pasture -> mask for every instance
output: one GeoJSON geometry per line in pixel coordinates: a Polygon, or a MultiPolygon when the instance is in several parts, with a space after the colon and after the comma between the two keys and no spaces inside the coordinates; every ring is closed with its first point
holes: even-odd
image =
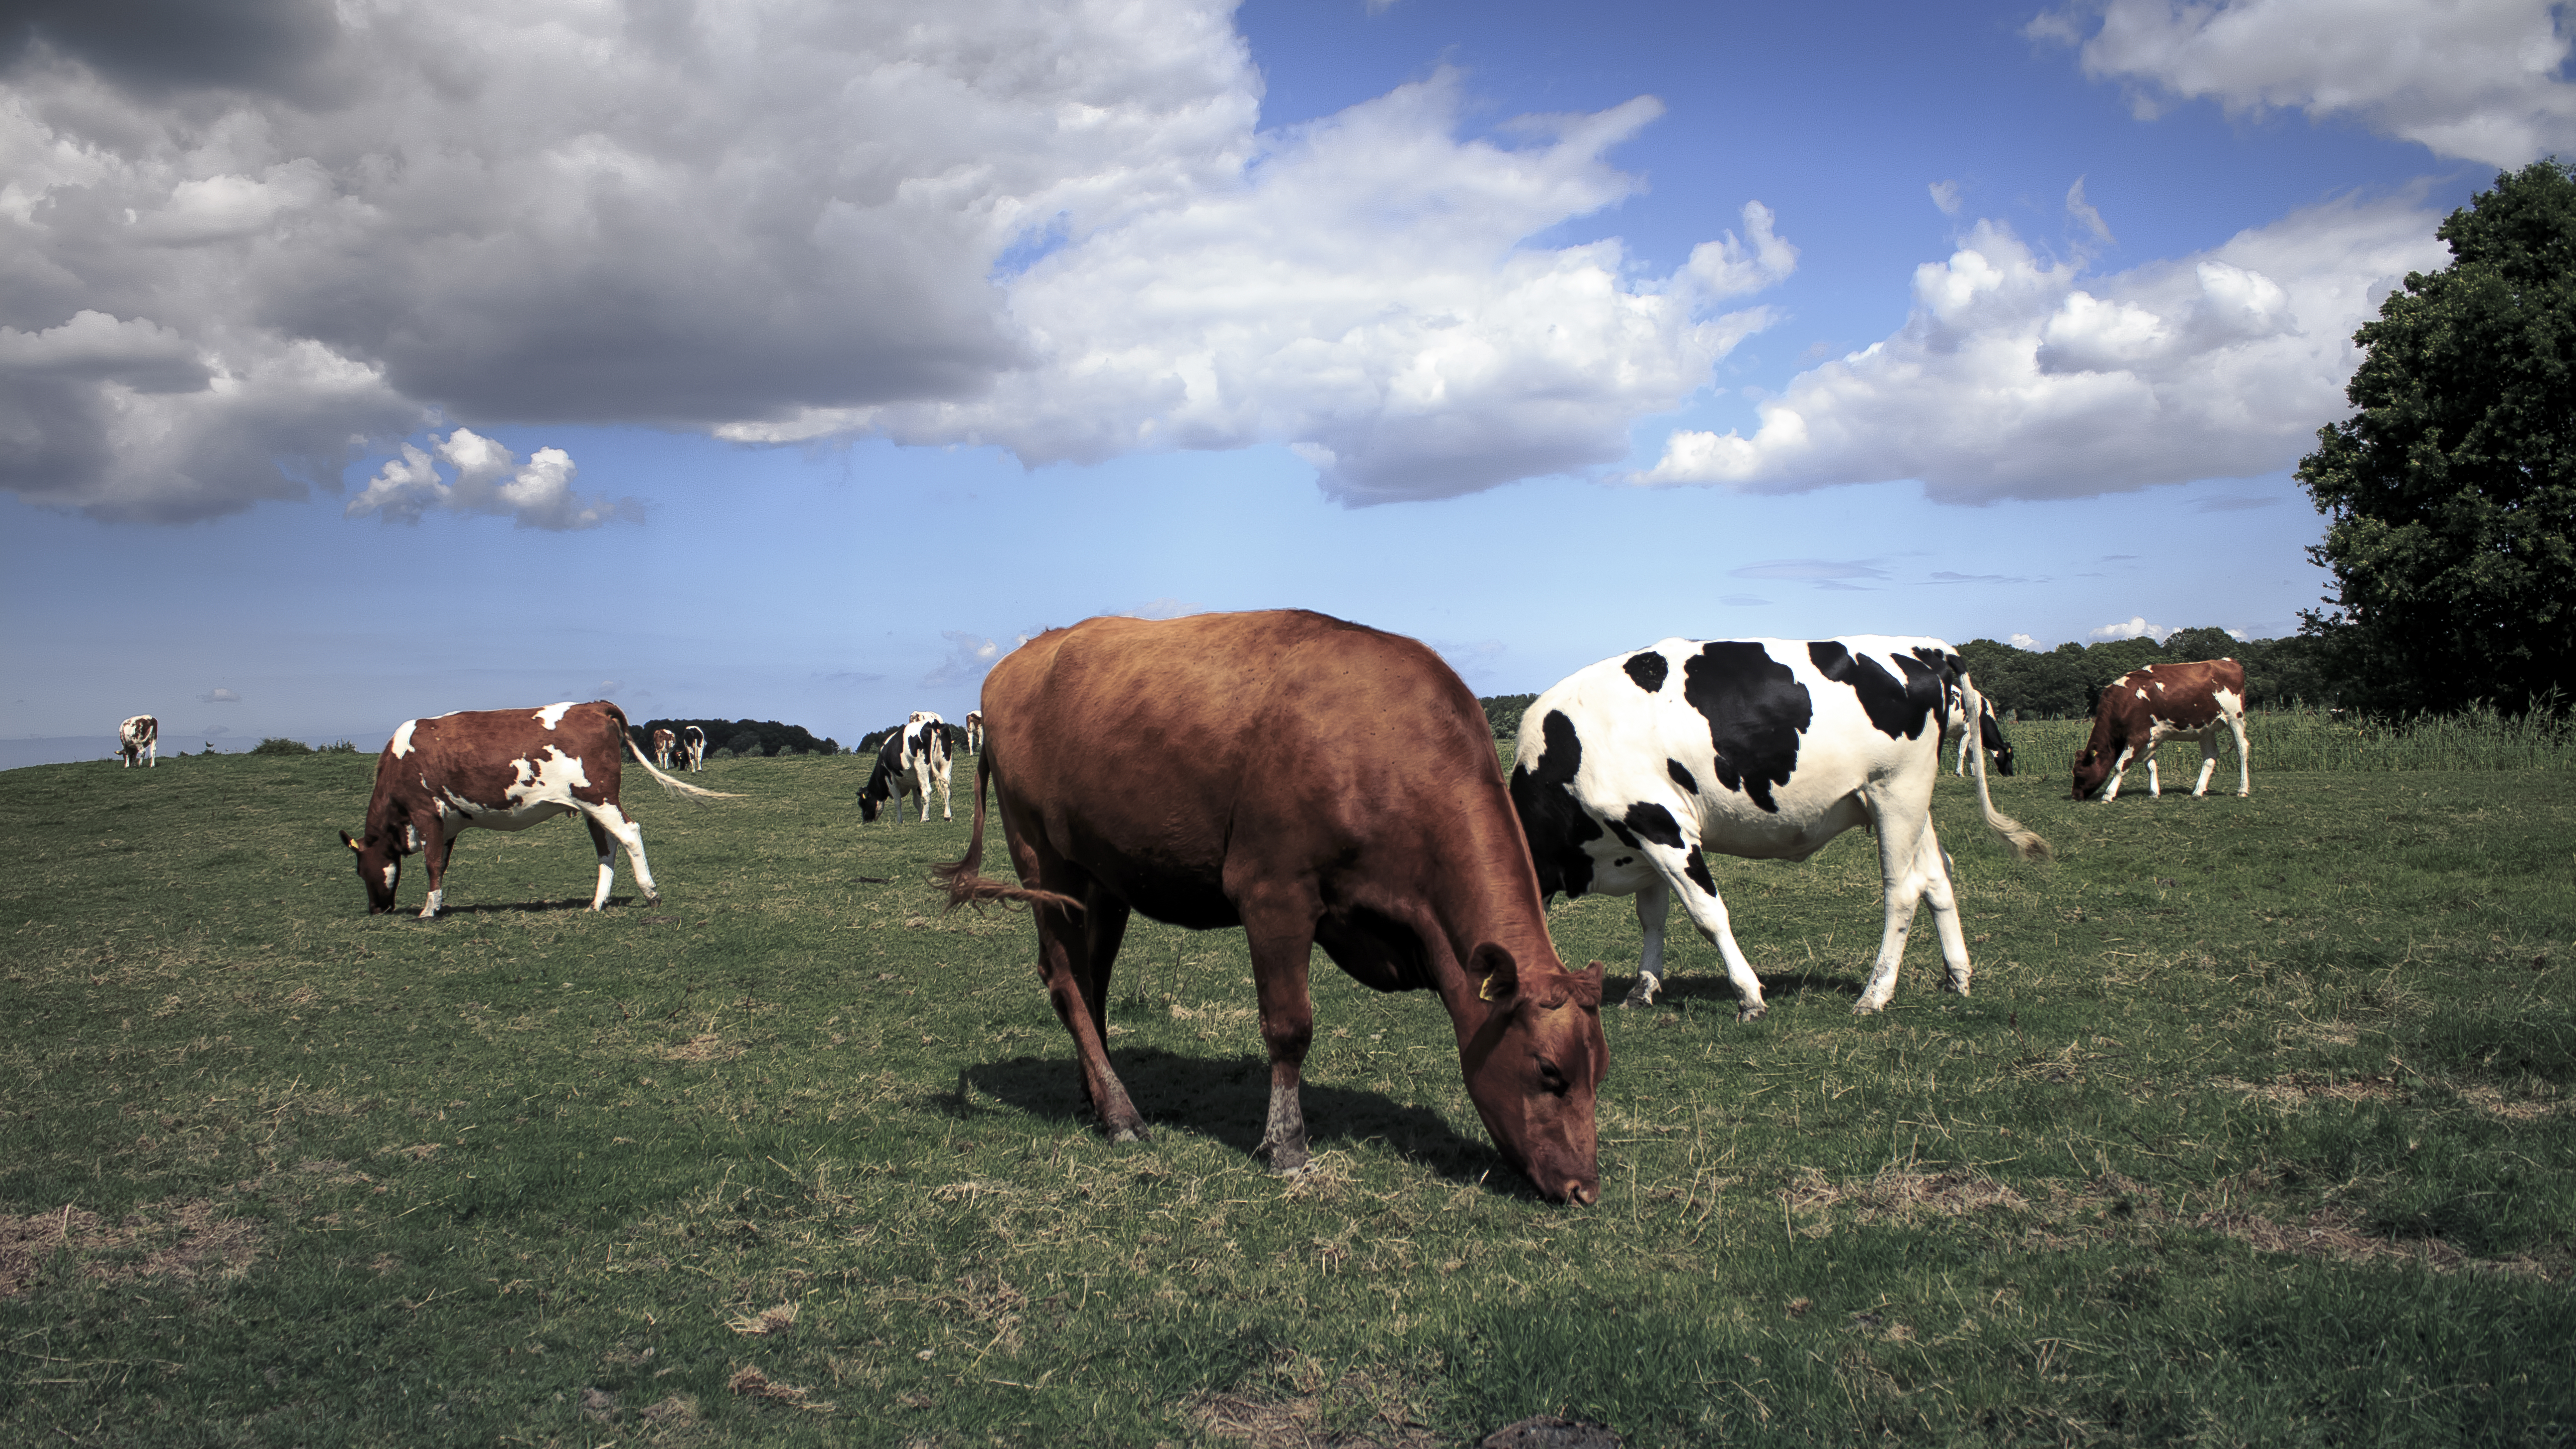
{"type": "MultiPolygon", "coordinates": [[[[336,830],[361,822],[371,757],[173,757],[147,773],[97,763],[0,772],[0,1440],[31,1444],[1463,1445],[1540,1412],[1607,1423],[1632,1446],[1737,1443],[2568,1444],[2576,1421],[2576,771],[2287,772],[2256,737],[2254,796],[2069,802],[2063,764],[2033,745],[1995,800],[2056,844],[2053,863],[2019,865],[1976,823],[1966,784],[1945,775],[1935,813],[1959,867],[1976,994],[1941,995],[1933,942],[1916,941],[1890,1012],[1849,1015],[1880,928],[1874,853],[1855,833],[1803,865],[1711,861],[1773,1010],[1739,1025],[1714,950],[1682,930],[1659,1008],[1607,1012],[1600,1205],[1552,1209],[1499,1166],[1464,1095],[1446,1017],[1427,995],[1376,997],[1317,957],[1312,1171],[1274,1179],[1255,1162],[1266,1080],[1241,936],[1136,922],[1112,992],[1112,1056],[1156,1136],[1114,1148],[1078,1120],[1071,1047],[1036,983],[1026,915],[939,911],[925,872],[964,848],[967,791],[954,823],[858,826],[858,757],[717,761],[699,781],[749,798],[695,807],[628,780],[665,905],[645,908],[623,863],[612,909],[588,914],[592,857],[575,822],[459,842],[446,917],[369,916],[336,830]]],[[[1550,912],[1567,961],[1606,960],[1615,1001],[1638,949],[1628,901],[1592,898],[1550,912]]]]}

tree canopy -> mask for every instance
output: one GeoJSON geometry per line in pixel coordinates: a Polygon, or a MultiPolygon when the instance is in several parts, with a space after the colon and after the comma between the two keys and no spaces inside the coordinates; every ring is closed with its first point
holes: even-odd
{"type": "Polygon", "coordinates": [[[2506,174],[2440,226],[2455,260],[2439,273],[2415,273],[2354,336],[2367,354],[2346,391],[2358,414],[2326,428],[2296,474],[2331,524],[2310,557],[2334,574],[2336,594],[2302,617],[2355,702],[2386,711],[2441,711],[2480,697],[2517,712],[2568,680],[2576,612],[2576,171],[2552,158],[2506,174]]]}

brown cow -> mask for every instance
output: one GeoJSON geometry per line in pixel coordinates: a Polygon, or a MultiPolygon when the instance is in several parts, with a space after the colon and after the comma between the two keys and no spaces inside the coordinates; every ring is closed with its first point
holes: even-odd
{"type": "Polygon", "coordinates": [[[672,765],[673,753],[677,743],[677,737],[671,729],[663,728],[654,730],[652,737],[653,755],[656,764],[667,771],[672,765]]]}
{"type": "Polygon", "coordinates": [[[1299,1081],[1314,1027],[1307,972],[1312,944],[1374,990],[1435,990],[1451,1015],[1468,1091],[1497,1147],[1548,1199],[1593,1203],[1599,1194],[1593,1102],[1607,1059],[1599,1012],[1602,966],[1568,973],[1549,939],[1535,879],[1480,706],[1461,680],[1423,644],[1317,614],[1294,611],[1195,616],[1161,622],[1102,617],[1040,635],[997,664],[981,692],[988,734],[978,764],[972,835],[964,859],[939,869],[952,903],[1015,898],[1036,904],[1041,977],[1075,1044],[1085,1093],[1113,1141],[1143,1139],[1147,1127],[1112,1069],[1103,1042],[1109,978],[1131,912],[1193,929],[1245,927],[1272,1074],[1262,1150],[1277,1171],[1300,1169],[1309,1158],[1299,1081]],[[979,877],[988,783],[1022,888],[979,877]]]}
{"type": "Polygon", "coordinates": [[[2202,797],[2216,767],[2216,746],[2222,726],[2232,730],[2240,769],[2239,797],[2251,794],[2244,719],[2245,684],[2243,666],[2230,657],[2215,660],[2151,665],[2125,674],[2105,689],[2097,701],[2091,738],[2074,762],[2073,799],[2086,799],[2099,790],[2105,802],[2116,798],[2125,769],[2139,752],[2144,751],[2152,797],[2161,794],[2153,751],[2167,737],[2194,736],[2202,753],[2202,767],[2192,795],[2202,797]]]}
{"type": "MultiPolygon", "coordinates": [[[[632,745],[626,716],[613,702],[596,701],[584,704],[560,703],[538,709],[462,712],[403,722],[381,754],[363,838],[339,835],[354,853],[373,914],[392,911],[403,856],[424,854],[430,887],[420,918],[433,918],[441,909],[445,868],[454,833],[473,826],[514,832],[562,813],[582,812],[598,854],[598,880],[591,910],[602,910],[611,888],[615,847],[623,843],[647,902],[659,903],[638,827],[618,805],[622,758],[632,745]]],[[[637,753],[636,763],[669,789],[707,798],[737,798],[677,781],[637,753]]]]}

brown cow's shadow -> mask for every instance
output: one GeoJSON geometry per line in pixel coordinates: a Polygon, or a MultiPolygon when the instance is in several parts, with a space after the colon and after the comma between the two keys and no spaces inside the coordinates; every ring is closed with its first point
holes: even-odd
{"type": "MultiPolygon", "coordinates": [[[[1267,1057],[1250,1053],[1223,1057],[1187,1057],[1152,1047],[1125,1047],[1111,1050],[1111,1064],[1151,1129],[1186,1131],[1215,1140],[1249,1158],[1261,1140],[1268,1104],[1267,1057]]],[[[1438,1111],[1399,1104],[1381,1092],[1309,1082],[1301,1092],[1311,1152],[1378,1140],[1407,1160],[1458,1186],[1482,1182],[1490,1191],[1541,1199],[1483,1138],[1461,1136],[1438,1111]]],[[[1083,1098],[1073,1059],[1024,1056],[969,1067],[962,1076],[971,1088],[1029,1114],[1097,1135],[1097,1120],[1083,1098]]],[[[973,1108],[944,1092],[933,1100],[951,1113],[971,1113],[973,1108]]]]}
{"type": "MultiPolygon", "coordinates": [[[[561,911],[589,911],[589,897],[576,897],[560,901],[539,900],[535,901],[462,904],[442,904],[439,917],[459,915],[556,912],[561,911]]],[[[636,898],[612,896],[606,904],[611,909],[636,904],[636,898]]],[[[397,913],[417,916],[417,907],[411,907],[397,913]]]]}

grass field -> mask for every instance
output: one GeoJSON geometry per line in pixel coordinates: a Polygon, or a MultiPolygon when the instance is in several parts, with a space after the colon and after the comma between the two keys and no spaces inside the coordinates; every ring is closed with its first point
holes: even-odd
{"type": "MultiPolygon", "coordinates": [[[[1307,1103],[1318,1166],[1281,1180],[1254,1161],[1265,1081],[1241,936],[1137,924],[1113,990],[1112,1051],[1156,1138],[1113,1148],[1079,1121],[1070,1048],[1035,982],[1026,916],[938,912],[924,872],[963,850],[966,823],[856,824],[857,758],[723,761],[702,778],[748,798],[693,808],[629,780],[666,903],[584,912],[594,871],[577,824],[460,842],[444,920],[368,916],[336,829],[360,824],[372,759],[219,757],[0,772],[0,1442],[19,1444],[1465,1444],[1537,1412],[1606,1422],[1630,1443],[2568,1444],[2576,1439],[2576,772],[2293,773],[2269,768],[2258,738],[2254,796],[2068,803],[2059,767],[1997,782],[1999,801],[2059,847],[2053,863],[2019,865],[1977,826],[1964,784],[1944,779],[1938,817],[1960,867],[1977,994],[1945,995],[1926,939],[1885,1016],[1848,1014],[1879,931],[1873,849],[1855,834],[1803,865],[1714,862],[1773,1010],[1739,1025],[1713,949],[1682,939],[1658,1010],[1608,1013],[1601,1204],[1552,1209],[1501,1168],[1464,1096],[1446,1017],[1427,995],[1376,997],[1319,960],[1307,1103]]],[[[1589,899],[1551,913],[1564,956],[1608,961],[1615,1000],[1638,949],[1627,902],[1589,899]]]]}

